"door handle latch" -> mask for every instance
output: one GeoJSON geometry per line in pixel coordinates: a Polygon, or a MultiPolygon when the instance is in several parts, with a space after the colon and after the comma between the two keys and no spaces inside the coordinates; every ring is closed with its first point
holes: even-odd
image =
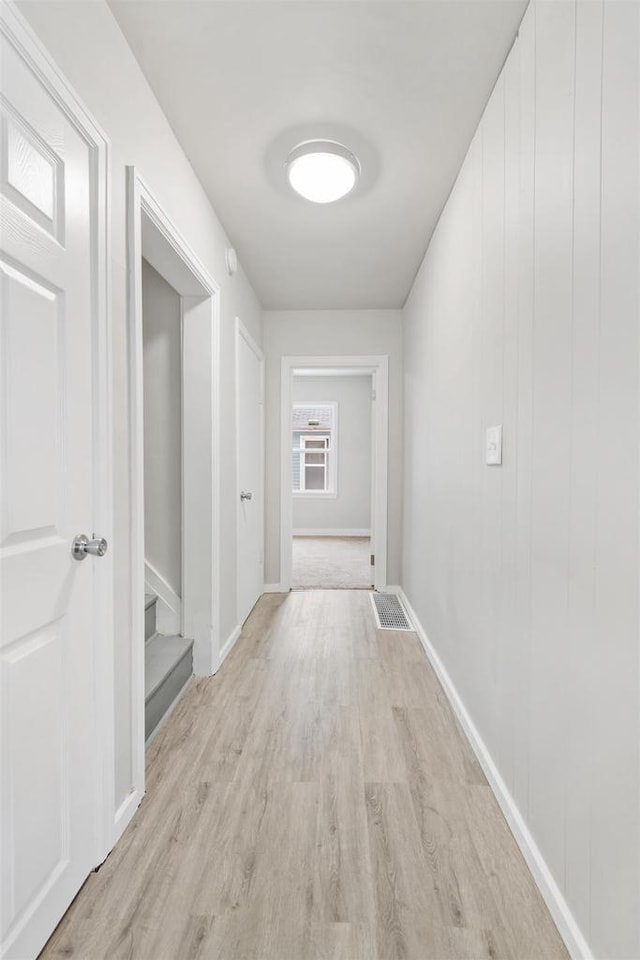
{"type": "Polygon", "coordinates": [[[249,492],[241,491],[240,497],[241,501],[248,501],[252,500],[252,492],[249,492]]]}
{"type": "Polygon", "coordinates": [[[72,544],[72,554],[74,558],[79,561],[84,560],[87,555],[102,557],[106,554],[108,546],[107,540],[103,538],[97,538],[89,539],[86,535],[82,534],[75,537],[72,544]]]}

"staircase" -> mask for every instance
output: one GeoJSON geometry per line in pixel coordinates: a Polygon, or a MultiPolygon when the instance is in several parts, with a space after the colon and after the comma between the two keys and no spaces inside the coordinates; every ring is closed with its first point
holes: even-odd
{"type": "Polygon", "coordinates": [[[158,633],[156,628],[157,610],[157,596],[148,593],[145,597],[145,739],[148,740],[155,729],[171,708],[183,690],[193,673],[193,641],[180,636],[166,636],[158,633]]]}

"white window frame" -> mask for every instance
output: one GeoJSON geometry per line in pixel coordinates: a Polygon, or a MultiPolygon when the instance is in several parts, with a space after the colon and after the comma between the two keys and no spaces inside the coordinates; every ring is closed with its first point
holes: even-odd
{"type": "MultiPolygon", "coordinates": [[[[305,452],[301,447],[300,454],[300,490],[292,490],[293,498],[310,499],[335,499],[338,495],[338,449],[339,445],[338,418],[338,401],[317,401],[294,402],[293,408],[308,407],[327,407],[332,409],[332,427],[328,430],[318,430],[318,435],[324,439],[322,435],[329,434],[329,443],[327,452],[328,469],[325,465],[326,490],[303,490],[304,478],[304,456],[305,452]]],[[[312,431],[306,433],[301,430],[300,443],[305,439],[319,439],[312,431]]]]}
{"type": "Polygon", "coordinates": [[[331,441],[331,434],[327,435],[309,434],[300,436],[300,450],[299,454],[300,464],[300,493],[327,493],[331,492],[330,466],[333,452],[331,441]],[[307,490],[306,485],[306,473],[307,467],[314,469],[322,469],[324,473],[323,489],[314,488],[307,490]],[[324,454],[324,462],[320,464],[307,463],[306,454],[324,454]],[[315,443],[321,442],[325,445],[321,448],[308,446],[308,442],[315,443]]]}

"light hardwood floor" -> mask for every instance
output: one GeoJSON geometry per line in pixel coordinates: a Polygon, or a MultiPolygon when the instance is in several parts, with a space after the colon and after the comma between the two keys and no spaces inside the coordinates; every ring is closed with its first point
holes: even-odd
{"type": "Polygon", "coordinates": [[[197,679],[148,752],[147,795],[125,835],[97,874],[91,875],[41,955],[45,958],[185,960],[428,960],[432,958],[564,958],[568,955],[479,767],[414,634],[376,631],[367,592],[315,591],[262,597],[229,658],[215,678],[197,679]]]}

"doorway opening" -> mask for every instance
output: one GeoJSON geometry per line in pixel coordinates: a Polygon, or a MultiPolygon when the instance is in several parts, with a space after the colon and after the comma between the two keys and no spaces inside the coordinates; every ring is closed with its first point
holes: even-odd
{"type": "Polygon", "coordinates": [[[371,562],[372,494],[372,423],[373,385],[371,372],[364,368],[360,370],[330,370],[294,371],[292,381],[291,429],[293,518],[292,539],[292,589],[329,588],[371,589],[373,583],[373,570],[371,562]]]}
{"type": "Polygon", "coordinates": [[[145,247],[143,238],[141,275],[142,291],[143,362],[144,504],[145,629],[145,740],[149,740],[178,699],[193,672],[193,639],[184,635],[182,619],[182,411],[183,369],[180,295],[144,257],[145,247]]]}
{"type": "Polygon", "coordinates": [[[219,524],[218,388],[219,340],[219,289],[169,220],[134,168],[128,168],[128,236],[130,320],[131,472],[132,659],[131,663],[132,747],[132,778],[137,805],[144,793],[144,746],[173,708],[193,674],[208,675],[216,671],[219,660],[219,565],[217,531],[219,524]]]}
{"type": "Polygon", "coordinates": [[[388,401],[387,397],[388,357],[284,357],[282,361],[281,410],[281,571],[282,589],[383,589],[386,585],[388,401]]]}

